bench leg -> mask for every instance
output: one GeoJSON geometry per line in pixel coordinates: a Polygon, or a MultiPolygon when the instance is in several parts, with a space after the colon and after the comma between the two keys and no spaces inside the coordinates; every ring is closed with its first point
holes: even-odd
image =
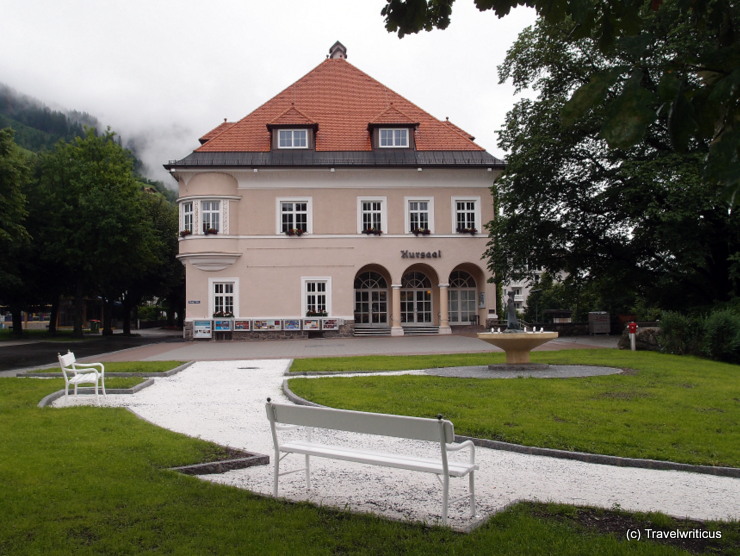
{"type": "Polygon", "coordinates": [[[443,497],[442,518],[442,522],[445,526],[447,523],[448,512],[449,496],[449,476],[445,475],[443,479],[443,497]]]}
{"type": "Polygon", "coordinates": [[[305,466],[306,482],[306,486],[307,490],[311,490],[310,469],[310,457],[307,453],[305,456],[305,466]]]}
{"type": "Polygon", "coordinates": [[[274,466],[273,489],[273,495],[276,499],[278,495],[279,466],[280,458],[279,450],[275,449],[274,452],[274,466]]]}
{"type": "Polygon", "coordinates": [[[469,483],[470,497],[471,517],[475,517],[476,515],[475,489],[474,478],[474,470],[469,475],[469,483]]]}

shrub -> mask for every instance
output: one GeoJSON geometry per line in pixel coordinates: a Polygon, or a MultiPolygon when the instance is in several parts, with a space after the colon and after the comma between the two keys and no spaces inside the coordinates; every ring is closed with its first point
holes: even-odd
{"type": "Polygon", "coordinates": [[[712,312],[706,319],[704,326],[704,333],[703,350],[705,355],[712,359],[733,363],[740,363],[740,315],[730,309],[725,309],[712,312]]]}
{"type": "Polygon", "coordinates": [[[697,355],[701,354],[701,350],[703,333],[703,323],[701,319],[691,317],[674,312],[664,312],[660,322],[660,332],[658,339],[661,350],[667,353],[682,355],[697,355]]]}

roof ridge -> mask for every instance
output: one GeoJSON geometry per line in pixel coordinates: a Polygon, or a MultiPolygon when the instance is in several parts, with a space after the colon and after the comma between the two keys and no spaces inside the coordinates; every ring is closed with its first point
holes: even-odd
{"type": "Polygon", "coordinates": [[[320,126],[322,131],[317,134],[314,149],[318,151],[367,151],[373,149],[372,138],[367,128],[374,123],[414,124],[417,128],[416,149],[422,151],[462,151],[485,150],[471,140],[471,136],[452,124],[447,125],[405,97],[342,58],[327,58],[308,72],[196,150],[211,152],[268,152],[273,148],[265,126],[294,123],[288,120],[291,113],[307,120],[299,123],[320,126]],[[395,113],[400,121],[391,122],[395,113]]]}

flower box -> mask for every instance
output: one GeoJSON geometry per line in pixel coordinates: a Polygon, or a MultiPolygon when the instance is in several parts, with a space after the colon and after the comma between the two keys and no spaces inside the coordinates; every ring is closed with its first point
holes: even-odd
{"type": "Polygon", "coordinates": [[[477,228],[470,228],[458,227],[456,231],[461,234],[465,234],[476,235],[478,232],[477,228]]]}

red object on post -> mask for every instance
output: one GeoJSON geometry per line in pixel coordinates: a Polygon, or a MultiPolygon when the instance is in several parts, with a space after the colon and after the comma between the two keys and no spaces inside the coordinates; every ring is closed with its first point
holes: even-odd
{"type": "Polygon", "coordinates": [[[637,331],[638,325],[634,322],[629,322],[627,326],[629,335],[630,334],[635,334],[637,331]]]}

